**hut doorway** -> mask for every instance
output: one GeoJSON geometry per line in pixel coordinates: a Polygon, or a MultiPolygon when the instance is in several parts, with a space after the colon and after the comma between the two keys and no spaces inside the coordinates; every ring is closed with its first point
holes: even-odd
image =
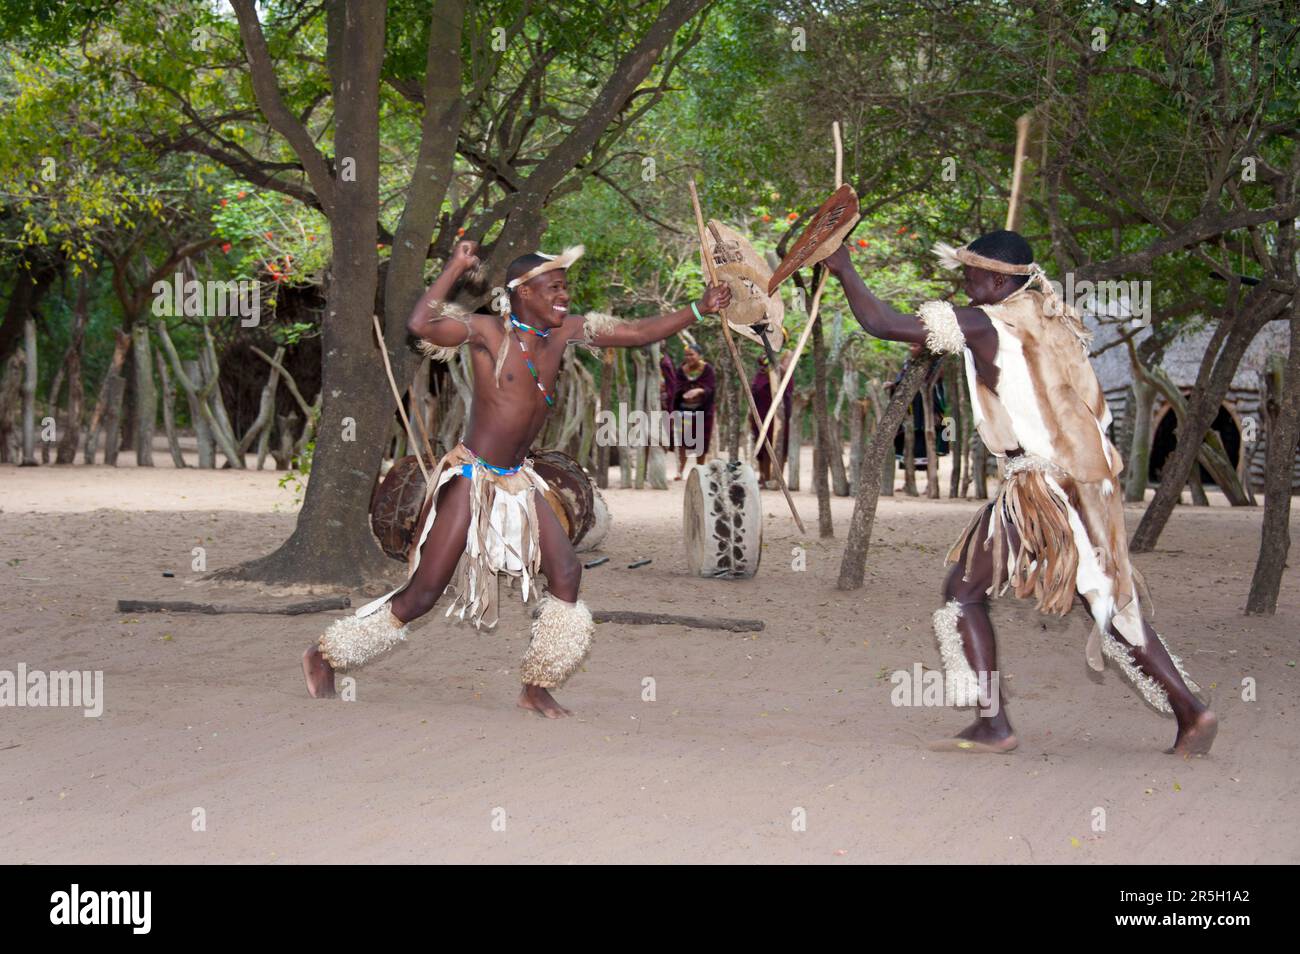
{"type": "MultiPolygon", "coordinates": [[[[1159,483],[1164,466],[1176,447],[1176,415],[1167,403],[1159,415],[1152,444],[1149,467],[1149,481],[1159,483]]],[[[1220,435],[1229,459],[1234,467],[1238,466],[1241,447],[1241,433],[1235,418],[1226,406],[1221,405],[1211,427],[1220,435]]],[[[1202,485],[1215,485],[1210,473],[1198,463],[1202,485]]]]}

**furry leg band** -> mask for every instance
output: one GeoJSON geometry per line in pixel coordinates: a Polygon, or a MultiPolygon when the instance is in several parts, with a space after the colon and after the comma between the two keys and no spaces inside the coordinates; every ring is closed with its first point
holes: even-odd
{"type": "Polygon", "coordinates": [[[523,683],[549,689],[556,688],[577,670],[589,650],[594,633],[594,623],[590,612],[584,602],[568,603],[547,595],[541,602],[540,609],[531,626],[531,640],[521,664],[521,679],[523,683]]]}
{"type": "Polygon", "coordinates": [[[962,707],[980,705],[979,681],[966,656],[961,635],[956,624],[961,615],[960,604],[955,600],[949,600],[945,606],[934,612],[933,619],[935,632],[945,670],[945,705],[962,707]]]}
{"type": "MultiPolygon", "coordinates": [[[[1105,656],[1113,661],[1124,675],[1134,686],[1145,701],[1158,711],[1165,714],[1172,714],[1173,711],[1164,688],[1139,668],[1134,659],[1132,649],[1107,633],[1102,639],[1102,651],[1105,656]]],[[[1157,633],[1157,637],[1165,649],[1178,672],[1192,693],[1200,693],[1201,689],[1188,675],[1180,658],[1172,652],[1163,636],[1157,633]]]]}
{"type": "Polygon", "coordinates": [[[1108,633],[1102,636],[1101,647],[1104,656],[1114,662],[1123,675],[1129,680],[1148,704],[1161,713],[1172,714],[1166,691],[1152,678],[1141,670],[1134,660],[1132,649],[1108,633]]]}
{"type": "Polygon", "coordinates": [[[321,654],[335,670],[346,670],[360,666],[387,651],[406,638],[410,630],[392,614],[391,605],[386,605],[377,611],[363,617],[351,615],[340,618],[330,625],[319,641],[321,654]]]}

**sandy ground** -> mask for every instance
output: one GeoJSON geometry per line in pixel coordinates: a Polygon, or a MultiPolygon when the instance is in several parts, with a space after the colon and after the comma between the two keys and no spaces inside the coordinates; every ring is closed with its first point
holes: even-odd
{"type": "MultiPolygon", "coordinates": [[[[552,724],[513,707],[527,623],[517,598],[507,600],[498,631],[478,633],[430,614],[407,646],[357,673],[356,701],[312,701],[304,692],[298,654],[337,614],[305,616],[117,614],[118,597],[252,601],[257,589],[199,583],[190,548],[204,545],[210,570],[267,552],[292,530],[292,495],[273,472],[175,471],[164,456],[159,469],[0,466],[0,670],[103,670],[105,710],[98,719],[71,708],[0,708],[0,856],[9,862],[1016,862],[1061,863],[1294,862],[1300,859],[1296,692],[1300,577],[1290,572],[1276,618],[1241,615],[1256,552],[1260,511],[1179,508],[1156,553],[1137,557],[1156,598],[1158,626],[1212,695],[1223,725],[1212,756],[1191,762],[1164,755],[1174,724],[1144,707],[1115,671],[1091,678],[1084,662],[1085,620],[1040,618],[1029,605],[1006,599],[995,609],[1020,751],[997,757],[931,754],[920,744],[964,726],[964,712],[891,704],[891,672],[939,665],[929,617],[938,604],[943,552],[978,505],[972,501],[882,500],[864,590],[847,594],[833,588],[852,500],[834,500],[836,540],[801,540],[777,493],[765,493],[765,561],[755,580],[725,583],[688,577],[681,547],[681,490],[607,493],[615,524],[601,552],[612,561],[585,574],[584,596],[591,606],[763,618],[767,629],[753,636],[671,627],[600,628],[589,664],[559,695],[578,717],[552,724]],[[792,547],[806,546],[807,571],[792,570],[792,547]],[[1242,679],[1255,679],[1257,701],[1242,701],[1242,679]],[[654,702],[643,699],[646,678],[654,679],[654,702]]],[[[815,535],[816,499],[806,491],[796,498],[815,535]]]]}

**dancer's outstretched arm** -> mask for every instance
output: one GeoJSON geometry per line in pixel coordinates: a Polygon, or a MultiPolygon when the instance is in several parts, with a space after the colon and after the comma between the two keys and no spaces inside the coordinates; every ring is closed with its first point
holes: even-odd
{"type": "MultiPolygon", "coordinates": [[[[593,334],[589,328],[587,340],[590,344],[599,347],[636,347],[663,340],[695,323],[697,319],[693,310],[689,307],[651,318],[623,322],[593,334]]],[[[695,305],[701,314],[719,313],[730,304],[731,297],[730,288],[724,284],[710,285],[703,296],[695,305]]]]}
{"type": "MultiPolygon", "coordinates": [[[[931,331],[917,316],[901,314],[870,291],[854,267],[846,247],[842,246],[823,262],[830,272],[840,281],[851,310],[858,321],[867,332],[878,338],[916,344],[925,344],[931,331]]],[[[955,307],[953,311],[967,346],[983,361],[991,361],[996,353],[997,337],[991,321],[978,307],[955,307]]]]}
{"type": "Polygon", "coordinates": [[[847,248],[842,245],[823,262],[826,268],[840,281],[852,312],[864,329],[876,338],[912,343],[923,343],[927,336],[927,329],[916,316],[901,314],[870,291],[852,264],[847,248]]]}

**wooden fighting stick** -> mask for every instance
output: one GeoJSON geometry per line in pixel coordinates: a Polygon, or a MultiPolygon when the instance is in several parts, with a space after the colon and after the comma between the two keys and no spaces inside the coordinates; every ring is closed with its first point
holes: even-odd
{"type": "MultiPolygon", "coordinates": [[[[750,379],[744,367],[728,323],[723,317],[720,322],[725,340],[741,384],[741,389],[746,395],[751,418],[757,426],[762,424],[749,384],[750,379]]],[[[717,284],[717,278],[712,256],[708,253],[704,221],[695,181],[691,178],[689,185],[699,236],[701,252],[710,284],[717,284]]],[[[792,515],[801,533],[806,535],[807,531],[798,513],[780,468],[774,468],[779,485],[792,515]]],[[[766,448],[773,463],[778,460],[769,439],[766,448]]]]}
{"type": "MultiPolygon", "coordinates": [[[[824,267],[808,311],[808,320],[774,397],[768,412],[760,428],[759,443],[765,439],[777,412],[781,405],[782,400],[818,317],[821,296],[829,274],[824,267]]],[[[837,190],[842,184],[843,149],[839,122],[835,121],[832,128],[835,150],[835,177],[837,190]]]]}
{"type": "MultiPolygon", "coordinates": [[[[412,449],[416,446],[416,440],[392,372],[380,323],[377,315],[372,315],[373,324],[388,380],[412,449]]],[[[423,460],[423,456],[417,452],[415,456],[418,464],[427,484],[430,476],[423,460]]],[[[422,425],[421,430],[421,435],[424,439],[424,447],[432,461],[434,455],[422,425]]]]}
{"type": "Polygon", "coordinates": [[[1014,231],[1018,223],[1019,202],[1022,190],[1024,161],[1026,157],[1026,145],[1034,114],[1033,110],[1019,117],[1016,124],[1017,134],[1012,182],[1005,228],[1014,231]]]}

